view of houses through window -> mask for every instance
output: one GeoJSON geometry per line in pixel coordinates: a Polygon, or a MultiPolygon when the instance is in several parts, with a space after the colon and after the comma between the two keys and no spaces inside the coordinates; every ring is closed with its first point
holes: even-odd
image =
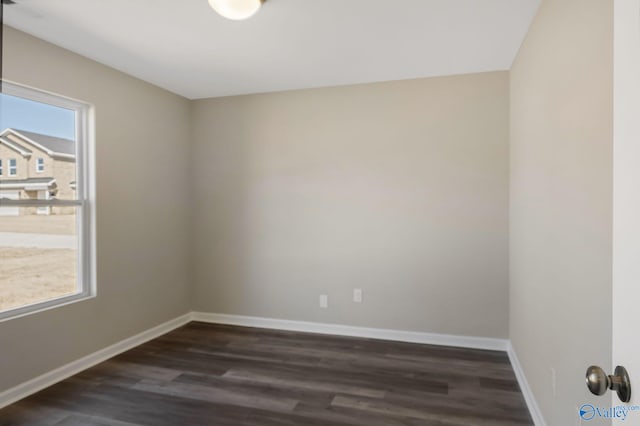
{"type": "Polygon", "coordinates": [[[83,292],[81,260],[78,232],[81,227],[82,204],[75,205],[69,201],[78,200],[77,187],[77,111],[28,99],[1,94],[0,139],[0,163],[3,167],[0,176],[0,312],[26,307],[83,292]]]}

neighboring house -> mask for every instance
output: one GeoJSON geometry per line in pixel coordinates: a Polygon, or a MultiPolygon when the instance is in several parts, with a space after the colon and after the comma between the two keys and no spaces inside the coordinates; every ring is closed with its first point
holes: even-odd
{"type": "MultiPolygon", "coordinates": [[[[3,199],[19,200],[24,199],[35,199],[46,200],[54,198],[63,199],[75,199],[76,169],[75,164],[76,158],[74,141],[26,131],[7,128],[0,133],[0,206],[3,199]]],[[[74,208],[70,207],[16,207],[2,206],[0,210],[0,216],[36,214],[73,214],[74,208]]]]}

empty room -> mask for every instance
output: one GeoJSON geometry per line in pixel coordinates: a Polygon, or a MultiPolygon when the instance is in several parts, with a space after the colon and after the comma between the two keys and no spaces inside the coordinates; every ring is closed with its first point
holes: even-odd
{"type": "Polygon", "coordinates": [[[640,425],[640,396],[632,392],[640,375],[640,347],[635,338],[640,320],[640,221],[640,0],[108,0],[2,0],[0,87],[0,425],[405,426],[640,425]]]}

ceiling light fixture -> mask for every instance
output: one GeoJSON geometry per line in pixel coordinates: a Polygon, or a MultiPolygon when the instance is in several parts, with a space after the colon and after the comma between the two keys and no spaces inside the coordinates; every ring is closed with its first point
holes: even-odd
{"type": "Polygon", "coordinates": [[[211,7],[219,14],[227,19],[236,20],[242,20],[247,19],[254,15],[259,10],[261,6],[266,0],[208,0],[211,7]]]}

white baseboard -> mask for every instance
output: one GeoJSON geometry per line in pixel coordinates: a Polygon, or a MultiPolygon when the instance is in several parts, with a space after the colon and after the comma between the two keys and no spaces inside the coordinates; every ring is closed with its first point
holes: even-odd
{"type": "Polygon", "coordinates": [[[169,321],[112,345],[65,365],[5,391],[0,394],[0,409],[67,378],[137,346],[171,331],[181,326],[186,324],[192,320],[192,315],[189,313],[169,321]]]}
{"type": "Polygon", "coordinates": [[[510,341],[508,345],[507,351],[510,361],[526,403],[535,425],[538,426],[545,426],[547,425],[542,415],[542,413],[539,407],[532,391],[529,385],[516,353],[510,341]]]}
{"type": "Polygon", "coordinates": [[[195,321],[261,328],[345,336],[369,338],[385,340],[468,348],[506,351],[508,347],[508,340],[492,338],[452,335],[371,328],[333,324],[298,321],[224,314],[193,312],[191,317],[195,321]]]}

